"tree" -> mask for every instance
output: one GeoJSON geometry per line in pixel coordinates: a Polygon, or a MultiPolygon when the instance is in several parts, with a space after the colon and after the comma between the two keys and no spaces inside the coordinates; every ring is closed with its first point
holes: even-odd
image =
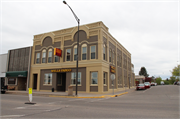
{"type": "Polygon", "coordinates": [[[156,77],[156,82],[159,86],[160,84],[160,83],[162,80],[161,76],[160,78],[159,76],[157,79],[156,77]]]}
{"type": "Polygon", "coordinates": [[[171,78],[170,76],[169,84],[174,84],[174,83],[176,80],[176,78],[172,76],[171,78]]]}
{"type": "Polygon", "coordinates": [[[178,64],[176,68],[175,66],[171,72],[172,73],[172,77],[176,77],[177,78],[175,79],[180,79],[180,64],[179,66],[178,64]],[[178,78],[178,77],[179,77],[179,78],[178,78]]]}
{"type": "Polygon", "coordinates": [[[140,72],[139,70],[139,75],[144,75],[142,76],[148,77],[149,75],[149,73],[148,75],[145,67],[141,67],[140,72]]]}

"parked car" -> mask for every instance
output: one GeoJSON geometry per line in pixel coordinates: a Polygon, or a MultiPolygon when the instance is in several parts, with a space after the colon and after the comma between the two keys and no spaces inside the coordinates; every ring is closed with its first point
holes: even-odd
{"type": "Polygon", "coordinates": [[[151,82],[151,86],[155,86],[155,83],[153,82],[151,82]]]}
{"type": "Polygon", "coordinates": [[[155,86],[157,86],[157,83],[155,83],[155,86]]]}
{"type": "Polygon", "coordinates": [[[8,90],[8,86],[3,84],[5,83],[3,82],[6,82],[2,79],[0,79],[1,81],[1,93],[3,94],[8,90]]]}
{"type": "Polygon", "coordinates": [[[145,89],[145,84],[139,84],[136,86],[136,90],[145,90],[146,88],[145,89]]]}
{"type": "Polygon", "coordinates": [[[161,81],[161,85],[164,85],[164,81],[161,81]]]}
{"type": "Polygon", "coordinates": [[[146,89],[151,87],[151,86],[150,82],[144,82],[145,86],[146,89]]]}
{"type": "Polygon", "coordinates": [[[178,80],[177,85],[180,85],[180,81],[179,82],[178,80]]]}

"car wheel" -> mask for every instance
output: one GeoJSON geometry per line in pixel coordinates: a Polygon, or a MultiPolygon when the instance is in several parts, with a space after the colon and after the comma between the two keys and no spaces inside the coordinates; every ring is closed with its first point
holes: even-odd
{"type": "Polygon", "coordinates": [[[1,91],[1,94],[5,94],[5,91],[1,91]]]}

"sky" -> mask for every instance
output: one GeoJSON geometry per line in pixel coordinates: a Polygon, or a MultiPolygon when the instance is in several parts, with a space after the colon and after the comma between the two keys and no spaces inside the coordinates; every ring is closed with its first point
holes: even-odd
{"type": "MultiPolygon", "coordinates": [[[[132,65],[134,63],[134,71],[135,75],[138,75],[141,67],[145,67],[149,76],[162,77],[160,78],[165,79],[170,78],[171,74],[171,70],[180,63],[180,29],[179,19],[180,11],[180,0],[66,0],[80,20],[80,25],[101,21],[109,28],[109,31],[113,37],[121,43],[131,54],[132,65]]],[[[77,22],[69,8],[64,4],[63,5],[63,0],[0,0],[0,22],[1,26],[0,31],[0,54],[4,54],[8,52],[8,50],[31,46],[33,45],[33,36],[39,34],[63,29],[77,26],[77,22]]]]}

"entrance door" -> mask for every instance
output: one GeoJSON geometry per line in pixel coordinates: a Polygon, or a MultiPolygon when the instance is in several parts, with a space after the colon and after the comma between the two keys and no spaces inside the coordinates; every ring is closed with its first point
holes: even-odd
{"type": "Polygon", "coordinates": [[[57,73],[57,91],[61,91],[65,92],[66,90],[66,73],[57,73]]]}
{"type": "Polygon", "coordinates": [[[33,74],[34,83],[33,84],[33,89],[37,89],[37,74],[33,74]]]}

